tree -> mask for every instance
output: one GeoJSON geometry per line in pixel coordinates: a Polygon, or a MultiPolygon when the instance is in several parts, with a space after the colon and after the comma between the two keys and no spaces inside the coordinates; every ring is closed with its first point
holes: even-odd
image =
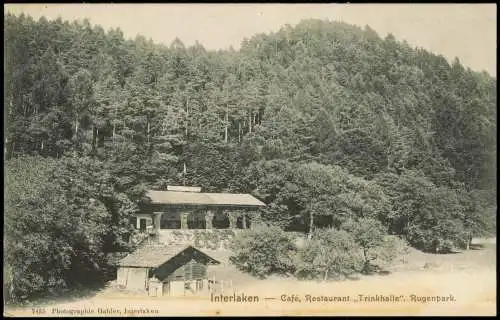
{"type": "MultiPolygon", "coordinates": [[[[40,185],[31,185],[23,178],[9,182],[17,186],[7,211],[14,216],[19,208],[22,234],[12,227],[10,233],[34,253],[22,251],[9,261],[17,265],[28,256],[26,279],[12,278],[28,291],[45,292],[68,285],[67,266],[90,276],[91,259],[100,267],[106,265],[101,259],[104,252],[129,250],[130,219],[146,189],[162,189],[171,184],[193,184],[213,192],[252,193],[267,204],[260,214],[263,221],[290,231],[307,232],[314,242],[317,229],[343,226],[350,220],[370,219],[369,227],[376,219],[389,228],[388,233],[402,236],[413,246],[427,251],[440,252],[470,245],[471,237],[493,234],[496,223],[496,77],[472,71],[457,59],[450,64],[444,57],[396,40],[391,34],[382,39],[373,30],[336,22],[306,19],[294,27],[286,26],[277,32],[257,35],[243,41],[241,50],[206,51],[199,43],[186,47],[178,38],[168,47],[139,36],[127,41],[120,29],[107,31],[86,21],[74,22],[5,14],[4,147],[6,159],[26,161],[26,165],[9,163],[19,176],[32,177],[40,185]],[[57,234],[62,227],[41,231],[29,221],[32,213],[67,224],[68,219],[89,218],[88,224],[71,226],[63,236],[57,234]],[[25,159],[25,155],[40,155],[51,169],[25,159]],[[36,263],[43,266],[45,275],[34,269],[36,263]],[[92,235],[92,243],[81,235],[85,231],[92,235]],[[65,248],[57,259],[56,248],[65,248]],[[108,232],[102,237],[102,224],[108,232]],[[46,233],[58,239],[56,244],[46,233]],[[83,259],[81,264],[70,259],[83,259]]],[[[380,256],[383,245],[368,249],[370,256],[380,256]]]]}
{"type": "Polygon", "coordinates": [[[394,233],[405,236],[409,243],[417,248],[429,251],[438,251],[445,252],[450,250],[455,246],[462,246],[465,242],[463,225],[461,221],[463,217],[463,207],[459,201],[455,190],[444,187],[437,187],[420,172],[412,171],[406,171],[400,176],[395,178],[398,180],[392,183],[390,177],[380,178],[391,196],[393,205],[393,213],[388,217],[391,224],[391,229],[394,233]]]}
{"type": "Polygon", "coordinates": [[[362,251],[363,263],[363,272],[369,272],[372,266],[370,263],[378,257],[373,253],[376,248],[381,246],[384,242],[384,236],[386,235],[386,231],[380,221],[372,218],[361,218],[356,220],[352,220],[345,223],[342,228],[347,231],[352,235],[354,240],[360,247],[362,251]]]}
{"type": "Polygon", "coordinates": [[[466,234],[467,239],[464,239],[466,249],[469,249],[473,237],[478,237],[491,236],[496,234],[496,221],[494,201],[489,193],[484,191],[475,190],[468,192],[462,189],[459,193],[459,200],[464,211],[463,220],[463,224],[466,234]]]}
{"type": "MultiPolygon", "coordinates": [[[[81,150],[82,144],[82,131],[88,129],[92,124],[93,116],[95,112],[95,101],[92,84],[91,75],[87,70],[82,69],[75,74],[69,81],[69,84],[71,92],[71,99],[70,103],[72,107],[69,113],[73,118],[74,127],[73,132],[74,149],[75,151],[81,150]],[[83,124],[83,128],[79,128],[82,126],[83,124]]],[[[86,149],[90,151],[90,148],[86,149]]]]}
{"type": "Polygon", "coordinates": [[[105,235],[109,232],[106,226],[108,214],[103,204],[82,190],[83,186],[72,177],[61,173],[57,168],[61,163],[54,161],[43,161],[38,157],[31,158],[18,158],[7,163],[8,184],[6,198],[6,240],[4,244],[6,255],[6,262],[12,269],[10,294],[12,299],[25,299],[60,292],[77,284],[88,284],[102,280],[103,269],[106,265],[106,258],[102,249],[105,235]],[[57,176],[60,182],[66,181],[73,186],[67,189],[55,180],[57,176]]]}
{"type": "Polygon", "coordinates": [[[345,231],[332,229],[316,229],[313,239],[308,241],[304,247],[298,250],[296,257],[296,276],[300,279],[320,279],[325,281],[331,279],[335,279],[349,276],[358,272],[361,270],[363,261],[359,248],[351,234],[345,231]]]}
{"type": "Polygon", "coordinates": [[[278,227],[274,226],[269,226],[261,225],[252,229],[248,229],[241,233],[235,238],[232,246],[233,254],[230,258],[231,262],[241,269],[254,275],[263,278],[273,273],[282,274],[287,274],[294,271],[294,267],[292,257],[296,249],[293,243],[291,236],[278,227]]]}

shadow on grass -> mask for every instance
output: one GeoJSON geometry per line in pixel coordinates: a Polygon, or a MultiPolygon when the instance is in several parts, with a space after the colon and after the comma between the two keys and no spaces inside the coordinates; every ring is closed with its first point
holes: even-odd
{"type": "Polygon", "coordinates": [[[483,244],[470,244],[469,249],[474,250],[483,250],[485,249],[485,245],[483,244]]]}
{"type": "Polygon", "coordinates": [[[392,274],[392,272],[384,269],[376,265],[369,265],[369,266],[364,269],[366,270],[363,270],[363,274],[366,275],[381,275],[386,276],[392,274]]]}
{"type": "Polygon", "coordinates": [[[361,280],[361,277],[358,275],[347,275],[346,278],[346,280],[353,281],[357,281],[361,280]]]}
{"type": "Polygon", "coordinates": [[[351,275],[346,275],[344,276],[344,280],[353,281],[357,281],[362,280],[363,276],[380,275],[386,276],[391,274],[393,273],[387,270],[377,269],[370,269],[372,270],[366,272],[353,274],[351,275]]]}
{"type": "Polygon", "coordinates": [[[455,250],[450,250],[450,251],[439,253],[436,254],[438,255],[450,255],[463,253],[463,251],[455,250]]]}
{"type": "Polygon", "coordinates": [[[460,250],[455,250],[451,249],[451,250],[435,252],[435,251],[428,250],[426,251],[424,250],[420,252],[424,253],[428,255],[441,256],[451,255],[464,253],[462,252],[465,252],[460,250]]]}
{"type": "Polygon", "coordinates": [[[369,276],[374,275],[378,275],[387,276],[391,274],[392,274],[392,272],[387,270],[370,270],[372,271],[367,271],[363,272],[363,275],[369,276]]]}

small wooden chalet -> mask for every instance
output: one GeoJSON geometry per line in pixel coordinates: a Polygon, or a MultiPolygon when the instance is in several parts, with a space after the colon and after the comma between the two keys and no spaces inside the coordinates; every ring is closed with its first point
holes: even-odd
{"type": "Polygon", "coordinates": [[[147,290],[151,296],[174,295],[183,295],[188,291],[195,293],[208,289],[208,274],[207,270],[210,265],[215,265],[220,264],[220,262],[192,246],[178,245],[168,246],[145,246],[128,255],[118,263],[117,278],[117,284],[129,289],[142,291],[147,290]]]}
{"type": "Polygon", "coordinates": [[[195,187],[168,186],[167,191],[150,190],[146,195],[146,200],[140,204],[140,213],[136,214],[133,223],[136,227],[142,231],[148,231],[152,233],[159,233],[160,229],[231,229],[235,228],[244,229],[251,227],[250,213],[266,205],[264,203],[249,194],[215,193],[202,193],[201,188],[195,187]]]}

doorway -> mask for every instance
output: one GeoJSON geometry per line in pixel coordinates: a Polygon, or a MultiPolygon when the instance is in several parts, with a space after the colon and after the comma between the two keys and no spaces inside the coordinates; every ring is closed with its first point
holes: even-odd
{"type": "Polygon", "coordinates": [[[139,229],[141,232],[145,232],[146,230],[146,219],[140,219],[139,222],[140,227],[139,229]]]}

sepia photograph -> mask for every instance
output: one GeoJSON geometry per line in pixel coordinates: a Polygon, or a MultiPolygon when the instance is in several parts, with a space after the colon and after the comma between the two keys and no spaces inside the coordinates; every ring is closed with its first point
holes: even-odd
{"type": "Polygon", "coordinates": [[[496,276],[497,152],[496,4],[258,4],[40,4],[4,4],[4,176],[3,317],[325,316],[496,316],[496,276]]]}

